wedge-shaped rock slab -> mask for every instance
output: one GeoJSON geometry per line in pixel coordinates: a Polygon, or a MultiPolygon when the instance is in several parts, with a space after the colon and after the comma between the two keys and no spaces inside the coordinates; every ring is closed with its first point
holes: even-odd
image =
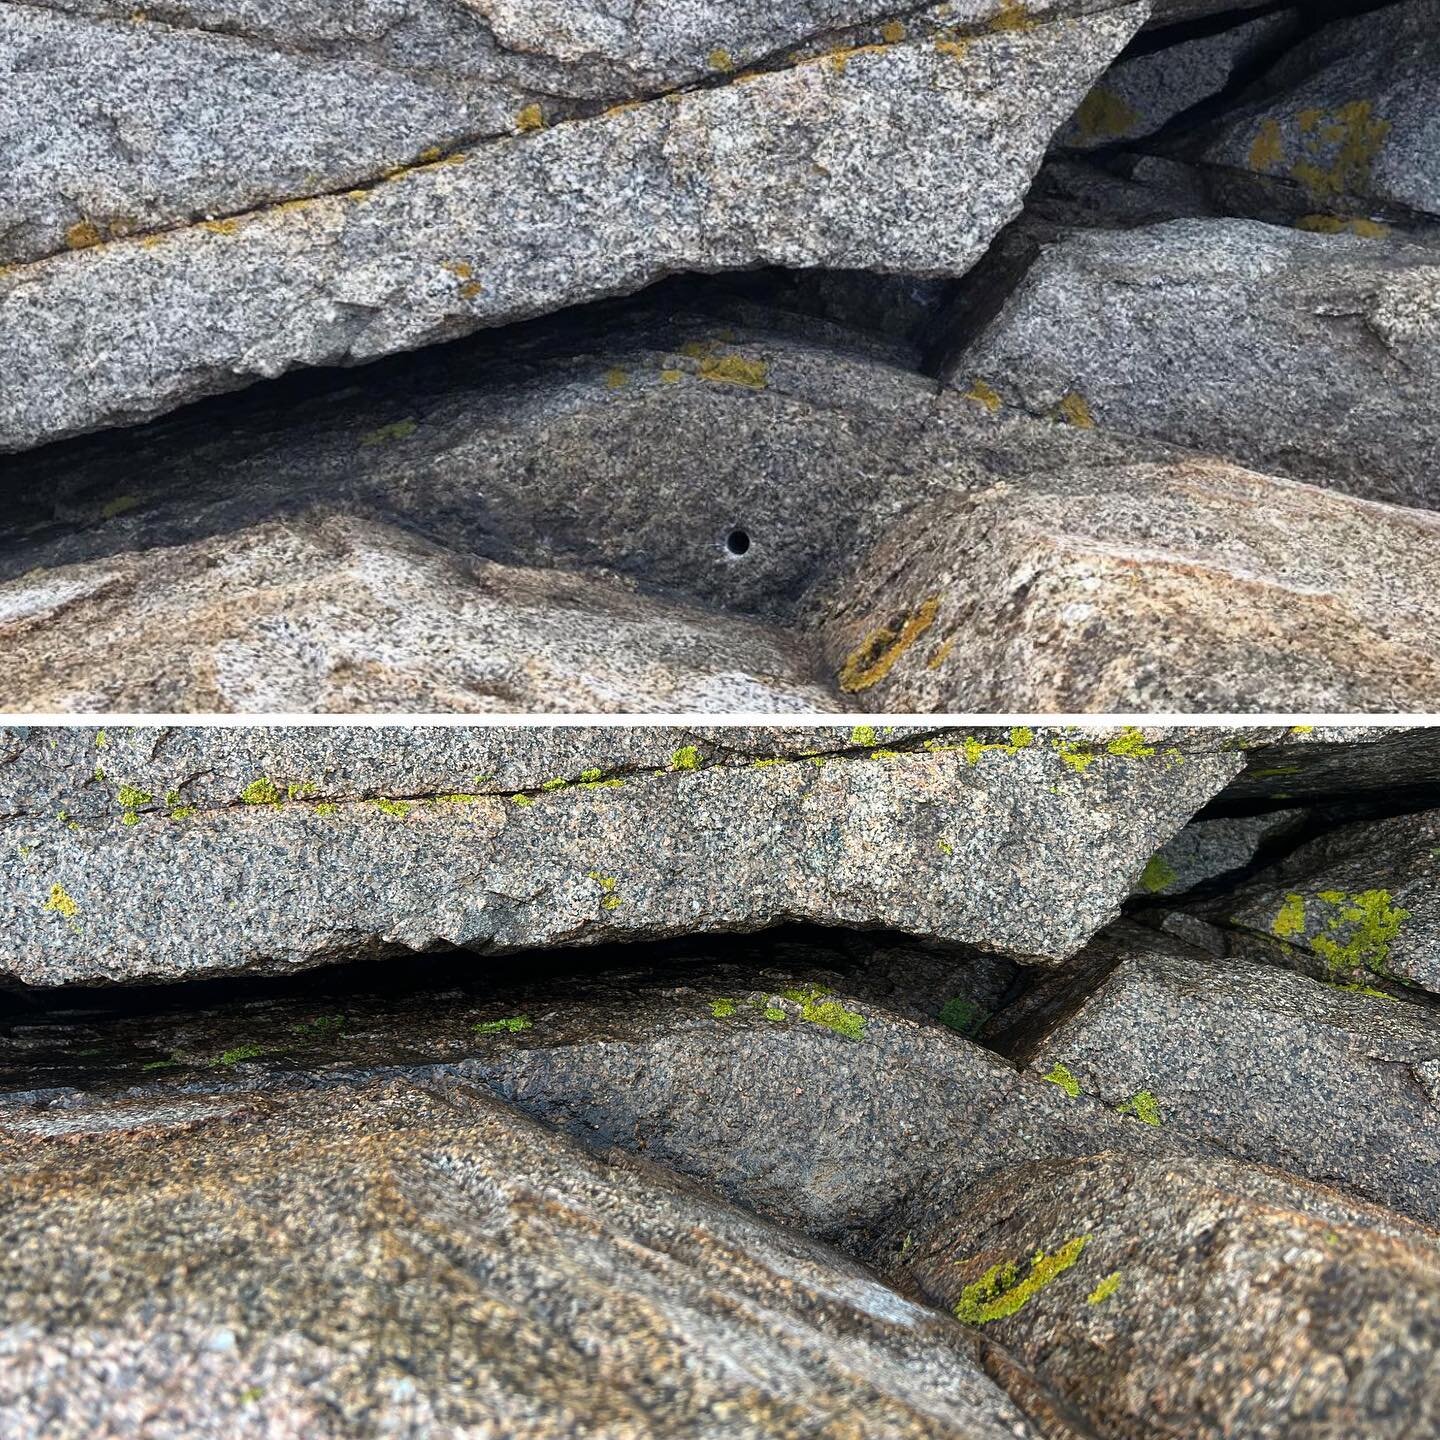
{"type": "Polygon", "coordinates": [[[1173,1128],[1243,1159],[1265,1163],[1335,1186],[1433,1225],[1440,1221],[1440,1198],[1433,1179],[1440,1166],[1440,1018],[1431,1009],[1374,992],[1338,988],[1276,966],[1206,955],[1173,940],[1127,927],[1094,947],[1119,961],[1092,992],[1073,997],[1071,1009],[1034,1046],[1030,1064],[1036,1074],[1052,1074],[1061,1066],[1079,1091],[1164,1128],[1173,1128]]]}
{"type": "Polygon", "coordinates": [[[1052,466],[918,506],[892,526],[848,580],[816,605],[821,643],[842,689],[876,712],[1130,711],[1414,711],[1433,706],[1440,693],[1440,608],[1436,587],[1440,516],[1356,499],[1201,458],[1127,464],[1076,454],[1052,466]]]}
{"type": "Polygon", "coordinates": [[[795,754],[804,739],[783,738],[765,755],[766,740],[732,729],[705,750],[684,731],[642,731],[643,739],[613,741],[605,731],[171,730],[125,734],[32,731],[9,740],[0,786],[7,842],[0,868],[0,970],[32,984],[175,978],[216,971],[276,971],[348,957],[456,946],[509,949],[762,928],[787,919],[900,930],[1037,959],[1063,960],[1113,916],[1150,856],[1240,768],[1210,734],[1144,737],[1137,731],[1089,740],[1040,731],[892,740],[864,727],[819,739],[820,761],[795,754]],[[581,760],[588,739],[597,758],[616,746],[649,761],[581,760]],[[511,761],[494,762],[520,736],[511,761]]]}
{"type": "Polygon", "coordinates": [[[634,969],[530,978],[513,972],[407,995],[364,990],[366,975],[348,971],[355,992],[253,1000],[193,1013],[103,1016],[92,1005],[42,1021],[33,1009],[0,1043],[0,1135],[53,1134],[129,1126],[137,1115],[195,1103],[196,1092],[230,1097],[312,1084],[355,1084],[389,1071],[419,1077],[460,1076],[582,1140],[631,1151],[707,1184],[726,1198],[881,1265],[893,1265],[904,1235],[920,1232],[991,1172],[1025,1159],[1091,1154],[1102,1149],[1160,1152],[1184,1140],[1067,1093],[970,1042],[950,1027],[973,1028],[996,998],[985,957],[841,954],[813,944],[776,944],[759,938],[657,957],[647,949],[634,969]],[[919,1020],[899,1012],[925,1000],[919,1020]]]}
{"type": "Polygon", "coordinates": [[[1440,811],[1427,811],[1339,827],[1299,848],[1237,893],[1203,906],[1199,913],[1229,931],[1242,952],[1257,940],[1273,958],[1344,984],[1369,986],[1392,981],[1440,996],[1440,811]]]}
{"type": "Polygon", "coordinates": [[[1177,1435],[1207,1440],[1317,1440],[1354,1435],[1399,1440],[1440,1424],[1440,1239],[1433,1230],[1276,1172],[1217,1161],[1159,1160],[1103,1155],[1017,1167],[956,1213],[950,1225],[917,1248],[911,1268],[923,1291],[1009,1351],[1070,1402],[1102,1440],[1166,1440],[1177,1435]]]}
{"type": "Polygon", "coordinates": [[[1438,99],[1436,75],[1440,52],[1440,4],[1435,0],[1405,0],[1398,4],[1335,22],[1286,54],[1241,104],[1228,110],[1212,128],[1181,144],[1186,155],[1215,167],[1214,183],[1223,191],[1245,197],[1247,179],[1260,182],[1261,191],[1313,223],[1324,224],[1324,217],[1379,214],[1409,221],[1440,217],[1440,161],[1434,144],[1433,121],[1438,99]]]}
{"type": "Polygon", "coordinates": [[[1196,819],[1163,847],[1147,865],[1135,893],[1137,897],[1161,898],[1181,895],[1198,887],[1211,890],[1256,864],[1256,857],[1273,846],[1294,843],[1303,838],[1310,812],[1302,809],[1262,812],[1258,814],[1216,816],[1196,819]]]}
{"type": "Polygon", "coordinates": [[[602,1159],[464,1087],[428,1090],[399,1082],[356,1092],[297,1093],[255,1109],[216,1102],[205,1115],[158,1114],[119,1133],[13,1144],[0,1167],[0,1333],[7,1361],[0,1376],[0,1427],[6,1434],[183,1436],[229,1434],[366,1437],[493,1432],[533,1440],[559,1435],[811,1437],[842,1413],[858,1436],[1039,1436],[974,1361],[968,1336],[951,1320],[901,1297],[841,1255],[632,1163],[602,1159]]]}
{"type": "Polygon", "coordinates": [[[1277,739],[1251,735],[1236,738],[1246,757],[1245,771],[1226,789],[1226,801],[1312,803],[1340,800],[1422,809],[1427,799],[1440,805],[1440,727],[1431,725],[1391,726],[1359,727],[1340,726],[1295,726],[1277,739]]]}
{"type": "Polygon", "coordinates": [[[1335,487],[1363,497],[1434,507],[1440,504],[1440,422],[1430,400],[1440,382],[1440,249],[1408,241],[1311,234],[1242,220],[1180,220],[1136,231],[1083,233],[1047,247],[986,333],[957,362],[955,379],[962,389],[982,383],[1004,403],[1034,414],[1062,415],[1224,456],[1264,471],[1335,487]]]}
{"type": "Polygon", "coordinates": [[[358,362],[590,299],[632,291],[673,271],[743,269],[763,263],[963,274],[1017,210],[1051,136],[1149,12],[1137,5],[1111,13],[955,38],[943,31],[793,64],[745,79],[475,147],[364,188],[160,236],[118,241],[16,267],[0,278],[0,451],[137,419],[298,366],[358,362]]]}
{"type": "Polygon", "coordinates": [[[0,585],[0,630],[16,659],[0,683],[0,709],[15,711],[370,713],[823,712],[839,708],[832,691],[814,679],[815,662],[793,638],[755,623],[639,596],[627,587],[564,572],[520,569],[451,553],[390,526],[316,511],[191,543],[68,566],[0,585]]]}

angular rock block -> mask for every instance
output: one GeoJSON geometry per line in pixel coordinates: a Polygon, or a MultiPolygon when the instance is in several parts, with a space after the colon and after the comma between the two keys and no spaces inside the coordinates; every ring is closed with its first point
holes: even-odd
{"type": "MultiPolygon", "coordinates": [[[[1148,14],[1146,3],[1095,15],[958,29],[944,6],[820,45],[817,53],[772,55],[777,30],[799,43],[818,28],[812,6],[749,8],[763,68],[734,74],[740,58],[714,33],[705,64],[713,80],[599,113],[548,115],[510,76],[496,77],[512,119],[482,122],[475,141],[353,186],[353,169],[414,142],[413,130],[359,125],[333,156],[335,174],[296,199],[13,265],[0,275],[0,452],[147,417],[300,366],[357,363],[589,300],[634,291],[677,270],[715,271],[769,264],[961,275],[1017,211],[1052,135],[1148,14]],[[524,132],[494,139],[497,125],[524,132]]],[[[177,176],[170,199],[162,180],[115,178],[116,208],[138,187],[172,212],[249,202],[254,190],[288,191],[309,162],[304,142],[273,147],[245,138],[252,173],[232,180],[229,201],[177,176]]],[[[71,148],[125,149],[124,131],[82,124],[50,182],[23,175],[27,193],[62,194],[71,148]]],[[[80,27],[82,53],[104,55],[116,22],[94,25],[25,9],[17,25],[80,27]]],[[[495,33],[496,49],[529,49],[519,8],[495,33]]],[[[327,138],[357,88],[353,72],[319,125],[327,138]]],[[[250,93],[244,64],[202,71],[250,93]]],[[[228,134],[231,121],[202,108],[198,123],[228,134]]],[[[469,116],[444,114],[446,142],[469,116]]],[[[873,13],[863,5],[841,9],[840,23],[873,13]]],[[[719,31],[728,19],[707,6],[703,16],[719,31]]],[[[671,72],[694,61],[682,42],[671,72]]],[[[18,246],[43,244],[22,224],[18,246]]],[[[666,19],[646,23],[659,32],[685,26],[666,19]]],[[[627,98],[648,98],[632,79],[627,98]]]]}
{"type": "Polygon", "coordinates": [[[0,586],[0,627],[15,647],[15,663],[0,682],[0,708],[19,711],[366,713],[754,713],[834,711],[839,704],[797,638],[757,623],[651,598],[587,576],[511,567],[447,551],[390,526],[317,510],[207,539],[68,566],[0,586]]]}
{"type": "Polygon", "coordinates": [[[1440,811],[1429,810],[1339,826],[1300,847],[1236,892],[1204,905],[1198,913],[1230,933],[1242,954],[1258,943],[1269,958],[1343,985],[1412,987],[1440,997],[1440,811]]]}
{"type": "Polygon", "coordinates": [[[1041,1434],[978,1366],[969,1337],[950,1319],[898,1295],[850,1260],[635,1163],[597,1157],[465,1087],[388,1083],[362,1091],[297,1092],[254,1109],[239,1103],[156,1113],[122,1131],[16,1142],[0,1162],[0,1348],[0,1431],[64,1436],[246,1434],[374,1438],[403,1434],[624,1435],[815,1436],[841,1413],[856,1436],[1040,1440],[1041,1434]]]}
{"type": "Polygon", "coordinates": [[[1288,52],[1241,101],[1196,135],[1176,142],[1178,153],[1211,167],[1212,185],[1239,205],[1266,201],[1316,227],[1338,229],[1373,216],[1403,224],[1431,224],[1440,214],[1440,161],[1433,141],[1437,63],[1440,58],[1440,4],[1435,0],[1404,0],[1374,12],[1337,20],[1288,52]]]}
{"type": "Polygon", "coordinates": [[[1431,401],[1440,379],[1440,249],[1410,240],[1312,234],[1241,220],[1201,219],[1121,232],[1090,232],[1047,246],[987,331],[955,361],[955,382],[962,390],[982,384],[1003,404],[1034,415],[1082,415],[1094,424],[1223,456],[1273,474],[1335,487],[1361,497],[1435,508],[1440,505],[1440,420],[1431,401]]]}
{"type": "Polygon", "coordinates": [[[1102,732],[1094,737],[1030,730],[885,737],[862,727],[810,736],[722,730],[704,745],[687,730],[409,730],[398,745],[385,730],[290,729],[8,732],[0,772],[0,811],[12,840],[0,860],[0,972],[33,985],[173,979],[246,971],[276,973],[341,959],[452,947],[500,950],[755,930],[789,920],[898,930],[1047,962],[1066,958],[1115,915],[1149,857],[1241,768],[1213,732],[1102,732]]]}
{"type": "Polygon", "coordinates": [[[1424,710],[1440,692],[1440,605],[1434,584],[1440,515],[1363,501],[1199,458],[1126,463],[1077,452],[1064,462],[921,505],[892,525],[842,588],[834,587],[816,606],[820,642],[842,690],[877,712],[1184,712],[1424,710]]]}
{"type": "Polygon", "coordinates": [[[1240,1157],[1331,1184],[1435,1226],[1440,1223],[1440,1197],[1433,1180],[1440,1167],[1440,1018],[1431,1009],[1371,991],[1337,988],[1272,965],[1205,955],[1169,939],[1126,928],[1096,947],[1114,966],[1092,990],[1094,970],[1062,1016],[1029,1046],[1032,1073],[1068,1075],[1076,1092],[1240,1157]]]}
{"type": "Polygon", "coordinates": [[[587,974],[501,975],[414,993],[366,992],[363,971],[334,994],[273,998],[135,1016],[66,1013],[62,999],[53,1018],[32,1014],[22,1034],[0,1034],[0,1137],[16,1137],[130,1126],[137,1116],[191,1103],[197,1088],[215,1105],[305,1087],[318,1075],[326,1085],[359,1085],[396,1072],[419,1080],[463,1079],[586,1143],[622,1149],[697,1180],[733,1202],[888,1268],[910,1235],[921,1233],[993,1172],[1024,1159],[1087,1155],[1104,1149],[1157,1153],[1187,1148],[1184,1138],[1114,1114],[1098,1100],[1078,1100],[955,1033],[985,1019],[989,957],[952,955],[921,1019],[906,1018],[917,955],[843,954],[820,943],[769,942],[758,937],[721,947],[677,946],[658,958],[650,949],[587,974]]]}
{"type": "Polygon", "coordinates": [[[1216,1161],[1148,1159],[1105,1155],[1017,1167],[955,1214],[949,1226],[918,1246],[910,1266],[924,1293],[1005,1349],[1071,1404],[1090,1433],[1108,1440],[1165,1440],[1177,1434],[1204,1440],[1266,1440],[1271,1437],[1361,1436],[1400,1440],[1440,1422],[1440,1381],[1434,1361],[1440,1333],[1440,1245],[1433,1230],[1275,1172],[1216,1161]]]}

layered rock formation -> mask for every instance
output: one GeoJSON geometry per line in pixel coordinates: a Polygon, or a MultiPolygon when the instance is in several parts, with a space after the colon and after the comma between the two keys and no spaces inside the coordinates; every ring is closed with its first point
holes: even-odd
{"type": "Polygon", "coordinates": [[[12,731],[0,754],[7,845],[27,864],[0,869],[6,933],[31,937],[0,1004],[0,1427],[7,1435],[434,1434],[817,1435],[841,1415],[854,1435],[1121,1437],[1424,1435],[1436,1413],[1440,1017],[1433,996],[1393,974],[1301,974],[1302,933],[1219,956],[1158,931],[1167,920],[1239,931],[1254,895],[1283,884],[1350,884],[1342,868],[1358,850],[1423,933],[1430,872],[1418,862],[1440,781],[1436,731],[897,732],[717,729],[389,729],[333,749],[333,730],[12,731]],[[614,868],[585,877],[596,902],[568,935],[539,923],[572,919],[552,828],[501,832],[528,859],[531,891],[516,890],[504,846],[473,820],[465,848],[417,797],[480,765],[519,815],[570,804],[575,835],[601,837],[605,804],[644,803],[614,868]],[[455,949],[387,964],[378,951],[439,934],[450,903],[482,888],[516,921],[511,957],[455,949]],[[367,806],[390,826],[384,847],[352,848],[349,880],[311,835],[321,820],[361,831],[367,806]],[[1189,877],[1126,901],[1148,846],[1195,814],[1160,854],[1196,857],[1189,877]],[[929,813],[973,820],[942,882],[931,885],[929,813]],[[606,766],[573,785],[529,786],[526,777],[586,757],[606,766]],[[190,799],[140,789],[179,764],[190,799]],[[224,840],[201,853],[162,840],[208,827],[224,840]],[[31,883],[58,860],[76,863],[46,896],[31,883]],[[634,878],[664,856],[668,892],[634,878]],[[365,906],[394,908],[388,933],[374,926],[365,906]],[[396,788],[372,793],[382,752],[396,788]],[[329,756],[310,785],[287,777],[329,756]]]}

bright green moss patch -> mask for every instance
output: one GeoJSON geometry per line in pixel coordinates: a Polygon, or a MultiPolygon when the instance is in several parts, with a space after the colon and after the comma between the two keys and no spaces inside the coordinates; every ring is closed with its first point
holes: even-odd
{"type": "Polygon", "coordinates": [[[1141,888],[1152,894],[1159,894],[1179,880],[1179,873],[1161,854],[1157,854],[1148,861],[1140,878],[1141,888]]]}
{"type": "Polygon", "coordinates": [[[787,1018],[786,1013],[782,1008],[773,1004],[769,1004],[764,1008],[763,1015],[765,1019],[774,1022],[778,1022],[783,1021],[787,1018]]]}
{"type": "Polygon", "coordinates": [[[1072,1098],[1080,1097],[1081,1089],[1079,1082],[1070,1070],[1062,1063],[1056,1063],[1046,1075],[1042,1077],[1045,1081],[1058,1085],[1068,1095],[1072,1098]]]}
{"type": "Polygon", "coordinates": [[[267,777],[261,777],[247,785],[242,791],[240,797],[244,803],[253,805],[268,804],[280,804],[281,796],[276,784],[267,777]]]}
{"type": "Polygon", "coordinates": [[[1271,928],[1274,935],[1280,938],[1285,939],[1304,934],[1306,927],[1306,904],[1303,896],[1297,893],[1292,893],[1287,895],[1271,928]]]}
{"type": "Polygon", "coordinates": [[[125,783],[119,789],[117,793],[117,800],[122,809],[133,810],[151,802],[154,798],[151,793],[125,783]]]}
{"type": "Polygon", "coordinates": [[[59,914],[66,919],[73,920],[79,909],[78,903],[69,894],[61,884],[55,882],[42,909],[59,914]]]}
{"type": "Polygon", "coordinates": [[[957,1319],[968,1325],[979,1326],[1014,1315],[1040,1291],[1077,1263],[1089,1240],[1089,1236],[1076,1236],[1050,1256],[1041,1249],[1031,1259],[1023,1277],[1016,1262],[1004,1262],[993,1267],[979,1280],[965,1287],[954,1310],[957,1319]]]}
{"type": "Polygon", "coordinates": [[[733,1017],[737,1012],[738,1007],[734,999],[723,998],[710,1001],[710,1012],[713,1017],[719,1019],[733,1017]]]}
{"type": "Polygon", "coordinates": [[[860,747],[871,747],[877,743],[877,735],[874,727],[866,725],[853,727],[850,737],[851,743],[860,747]]]}
{"type": "Polygon", "coordinates": [[[586,876],[599,886],[601,891],[601,907],[607,911],[613,911],[619,908],[623,902],[618,892],[618,881],[616,877],[602,874],[596,871],[589,871],[586,876]]]}
{"type": "Polygon", "coordinates": [[[1083,775],[1089,767],[1098,758],[1091,747],[1083,742],[1063,740],[1058,740],[1055,744],[1056,753],[1063,764],[1079,775],[1083,775]]]}
{"type": "Polygon", "coordinates": [[[1106,747],[1107,752],[1118,757],[1136,759],[1150,758],[1156,754],[1156,748],[1147,744],[1142,732],[1134,727],[1126,727],[1118,737],[1110,742],[1106,747]]]}
{"type": "Polygon", "coordinates": [[[1325,891],[1319,898],[1334,908],[1335,913],[1328,918],[1325,933],[1311,937],[1310,945],[1325,961],[1332,973],[1344,973],[1364,969],[1389,979],[1388,963],[1390,947],[1410,911],[1394,906],[1389,891],[1376,889],[1348,895],[1325,891]]]}
{"type": "Polygon", "coordinates": [[[850,1039],[864,1039],[866,1019],[859,1013],[848,1009],[828,996],[832,993],[816,986],[803,989],[793,989],[782,992],[782,997],[800,1006],[802,1020],[822,1026],[850,1039]]]}
{"type": "Polygon", "coordinates": [[[1163,1123],[1157,1099],[1150,1090],[1141,1090],[1117,1107],[1118,1114],[1135,1117],[1147,1125],[1158,1127],[1163,1123]]]}
{"type": "Polygon", "coordinates": [[[1118,1270],[1104,1277],[1087,1297],[1087,1302],[1092,1305],[1098,1305],[1103,1303],[1117,1292],[1122,1277],[1118,1270]]]}
{"type": "Polygon", "coordinates": [[[527,1016],[521,1015],[490,1021],[477,1023],[472,1028],[476,1034],[519,1033],[532,1028],[533,1021],[527,1016]]]}
{"type": "Polygon", "coordinates": [[[700,768],[702,760],[699,750],[693,746],[686,746],[677,750],[672,757],[672,768],[679,771],[694,771],[700,768]]]}
{"type": "Polygon", "coordinates": [[[403,819],[409,814],[412,803],[383,797],[376,797],[370,802],[377,808],[387,815],[403,819]]]}
{"type": "Polygon", "coordinates": [[[304,1036],[329,1036],[338,1034],[345,1027],[346,1019],[341,1013],[316,1017],[293,1026],[293,1033],[304,1036]]]}

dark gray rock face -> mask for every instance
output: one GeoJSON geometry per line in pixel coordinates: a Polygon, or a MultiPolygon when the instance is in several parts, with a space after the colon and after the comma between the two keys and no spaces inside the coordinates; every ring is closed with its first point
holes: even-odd
{"type": "Polygon", "coordinates": [[[1124,930],[1099,943],[1113,967],[1103,980],[1073,997],[1071,1008],[1028,1046],[1032,1073],[1068,1075],[1073,1089],[1164,1129],[1172,1129],[1246,1160],[1267,1163],[1384,1205],[1433,1225],[1440,1224],[1440,1197],[1433,1180],[1440,1166],[1440,1014],[1371,990],[1337,988],[1275,966],[1239,959],[1223,960],[1137,930],[1124,930]]]}
{"type": "Polygon", "coordinates": [[[1199,913],[1229,933],[1241,954],[1258,944],[1268,956],[1341,984],[1371,986],[1392,982],[1440,996],[1440,811],[1432,810],[1341,826],[1297,849],[1235,893],[1205,904],[1199,913]]]}
{"type": "Polygon", "coordinates": [[[358,1091],[307,1092],[133,1116],[128,1128],[14,1142],[1,1160],[0,1427],[7,1435],[189,1437],[201,1434],[361,1437],[478,1434],[793,1437],[820,1435],[839,1412],[857,1436],[1040,1436],[976,1363],[969,1339],[953,1320],[903,1298],[838,1253],[722,1204],[645,1166],[595,1156],[464,1086],[423,1087],[397,1082],[358,1091]]]}
{"type": "Polygon", "coordinates": [[[1082,403],[1093,423],[1229,458],[1263,471],[1338,488],[1363,497],[1434,508],[1440,501],[1440,423],[1429,400],[1440,380],[1440,250],[1408,240],[1304,233],[1244,220],[1179,220],[1143,230],[1083,233],[1047,247],[990,328],[957,362],[956,383],[963,389],[982,381],[1005,404],[1039,416],[1082,403]]]}
{"type": "MultiPolygon", "coordinates": [[[[297,367],[357,363],[589,300],[632,292],[675,271],[828,266],[940,275],[965,273],[1017,211],[1051,136],[1150,12],[1140,3],[1093,15],[958,30],[943,6],[852,34],[845,22],[868,17],[873,7],[750,7],[765,67],[737,75],[747,51],[724,46],[716,6],[689,6],[657,13],[711,20],[703,83],[589,115],[553,114],[505,84],[508,137],[484,123],[463,149],[421,149],[418,162],[353,187],[351,171],[409,142],[410,136],[354,132],[332,155],[336,173],[296,199],[136,238],[104,239],[95,225],[70,237],[85,247],[0,271],[0,352],[8,358],[0,403],[0,452],[139,419],[297,367]],[[839,28],[816,38],[817,11],[839,28]]],[[[182,183],[160,212],[250,202],[251,189],[292,188],[305,143],[273,148],[249,132],[244,149],[292,177],[260,175],[219,199],[182,183]]],[[[32,249],[63,216],[24,226],[18,244],[32,249]]],[[[82,46],[105,54],[105,25],[82,24],[82,46]]],[[[245,66],[203,70],[251,93],[245,66]]],[[[223,98],[217,116],[202,104],[197,122],[228,135],[223,98]]],[[[529,49],[534,40],[513,32],[497,44],[529,49]]],[[[119,179],[116,206],[140,184],[119,179]]],[[[24,24],[70,25],[38,12],[24,24]]],[[[545,22],[515,15],[515,32],[545,22]]],[[[447,139],[469,116],[447,116],[447,139]]],[[[203,134],[194,140],[198,155],[214,149],[203,134]]],[[[589,16],[603,31],[608,6],[589,16]]]]}
{"type": "Polygon", "coordinates": [[[1440,215],[1440,164],[1434,147],[1435,76],[1440,50],[1440,6],[1433,0],[1403,0],[1374,13],[1338,20],[1286,54],[1242,102],[1226,111],[1211,127],[1181,144],[1185,154],[1214,168],[1214,185],[1243,199],[1257,190],[1302,216],[1378,216],[1406,221],[1440,215]]]}
{"type": "Polygon", "coordinates": [[[948,1227],[918,1245],[910,1266],[926,1297],[948,1308],[1038,1372],[1104,1440],[1164,1440],[1177,1435],[1217,1440],[1339,1440],[1343,1437],[1409,1437],[1440,1424],[1440,1243],[1434,1231],[1272,1171],[1222,1162],[1103,1156],[1017,1167],[956,1213],[948,1227]]]}
{"type": "Polygon", "coordinates": [[[0,1037],[0,1136],[61,1135],[79,1127],[129,1124],[133,1115],[261,1096],[306,1084],[357,1085],[384,1074],[464,1080],[591,1145],[620,1148],[697,1180],[726,1198],[880,1266],[894,1267],[897,1246],[943,1218],[990,1173],[1024,1158],[1087,1155],[1103,1148],[1153,1153],[1188,1148],[1183,1141],[1021,1071],[957,1032],[977,1029],[997,1001],[995,959],[958,953],[829,948],[820,942],[770,944],[761,937],[725,947],[684,947],[635,967],[534,979],[512,972],[431,992],[310,995],[122,1018],[59,1014],[42,1025],[30,1018],[0,1037]]]}
{"type": "Polygon", "coordinates": [[[1148,863],[1133,896],[1141,899],[1179,896],[1198,887],[1212,888],[1255,864],[1257,855],[1292,838],[1297,842],[1305,837],[1308,812],[1297,809],[1197,819],[1165,844],[1148,863]]]}
{"type": "Polygon", "coordinates": [[[317,729],[9,732],[0,788],[7,840],[0,866],[0,971],[33,985],[173,979],[223,972],[276,972],[348,958],[454,946],[501,950],[763,928],[789,919],[896,930],[1052,962],[1071,954],[1113,917],[1151,854],[1241,768],[1211,732],[1100,731],[1094,739],[1033,730],[888,736],[861,728],[768,738],[765,731],[605,730],[412,729],[400,732],[317,729]]]}
{"type": "Polygon", "coordinates": [[[1227,789],[1226,800],[1239,803],[1274,802],[1378,801],[1394,808],[1417,808],[1428,799],[1440,800],[1440,727],[1424,724],[1413,726],[1378,726],[1362,728],[1335,726],[1294,726],[1280,738],[1237,737],[1236,744],[1245,754],[1246,768],[1227,789]]]}

